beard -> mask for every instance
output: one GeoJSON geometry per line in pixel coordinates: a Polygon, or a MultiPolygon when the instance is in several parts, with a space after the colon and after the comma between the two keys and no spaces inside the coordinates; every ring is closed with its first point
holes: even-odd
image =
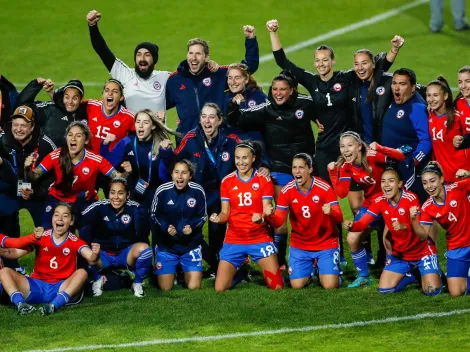
{"type": "Polygon", "coordinates": [[[135,70],[138,76],[143,79],[147,79],[152,75],[155,65],[156,64],[152,64],[148,66],[146,71],[142,71],[139,67],[137,63],[135,63],[135,70]]]}

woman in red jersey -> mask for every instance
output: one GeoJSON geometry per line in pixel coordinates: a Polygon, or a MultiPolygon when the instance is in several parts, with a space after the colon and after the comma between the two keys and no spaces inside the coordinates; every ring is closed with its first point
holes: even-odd
{"type": "Polygon", "coordinates": [[[276,255],[277,250],[273,243],[269,233],[269,227],[263,216],[263,210],[265,206],[272,203],[274,188],[270,178],[260,174],[256,168],[261,156],[261,147],[258,142],[240,141],[235,148],[235,163],[237,170],[226,176],[221,182],[221,196],[222,206],[220,215],[215,213],[210,216],[210,221],[217,223],[229,223],[222,250],[220,252],[220,262],[216,277],[215,288],[217,292],[225,291],[232,287],[232,282],[237,271],[241,266],[248,255],[258,264],[263,272],[268,287],[274,289],[280,289],[284,287],[284,283],[279,268],[276,255]]]}
{"type": "Polygon", "coordinates": [[[465,137],[465,142],[464,140],[464,136],[462,135],[454,137],[454,146],[457,148],[470,148],[470,66],[464,66],[459,70],[458,75],[458,81],[459,93],[454,102],[454,104],[456,111],[456,115],[459,115],[461,120],[463,121],[465,137]]]}

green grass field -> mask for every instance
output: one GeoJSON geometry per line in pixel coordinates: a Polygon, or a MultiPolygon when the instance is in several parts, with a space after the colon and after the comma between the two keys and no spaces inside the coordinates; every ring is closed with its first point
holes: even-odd
{"type": "MultiPolygon", "coordinates": [[[[109,347],[109,350],[177,351],[182,350],[207,351],[285,351],[308,350],[322,351],[355,350],[368,351],[469,350],[470,338],[466,330],[470,320],[468,313],[449,316],[340,327],[334,324],[363,322],[428,313],[449,312],[470,307],[467,297],[451,298],[447,293],[429,299],[411,287],[396,295],[382,296],[377,293],[378,272],[374,274],[374,286],[354,291],[343,288],[335,292],[327,292],[319,288],[317,282],[303,290],[270,291],[264,287],[262,277],[255,274],[251,283],[243,283],[225,294],[215,294],[213,281],[205,280],[200,292],[189,292],[178,287],[173,291],[164,293],[147,286],[145,299],[137,299],[128,291],[106,292],[101,298],[87,299],[78,306],[67,308],[50,317],[18,316],[12,308],[0,307],[0,342],[2,351],[46,350],[88,345],[133,343],[145,341],[188,338],[317,326],[317,330],[290,332],[214,340],[166,343],[158,345],[109,347]]],[[[288,3],[263,0],[246,3],[232,3],[212,0],[198,3],[183,0],[172,2],[142,0],[138,2],[104,0],[100,2],[85,0],[76,3],[24,0],[2,3],[0,13],[1,43],[0,72],[14,83],[23,84],[39,76],[52,79],[59,84],[75,77],[94,84],[85,86],[87,98],[101,98],[101,83],[109,77],[105,68],[91,47],[85,16],[90,9],[102,11],[101,32],[116,56],[132,67],[134,46],[141,41],[151,41],[160,45],[160,60],[156,69],[173,71],[185,57],[187,40],[198,36],[209,41],[212,59],[221,64],[229,64],[243,58],[243,24],[256,26],[261,55],[270,54],[270,41],[264,24],[271,18],[279,19],[281,42],[287,47],[342,27],[367,19],[411,2],[405,0],[357,1],[333,0],[326,2],[299,0],[288,3]]],[[[447,25],[441,34],[430,34],[428,28],[429,4],[425,3],[377,23],[330,38],[324,42],[334,48],[337,59],[336,69],[352,68],[353,54],[357,49],[366,47],[374,51],[388,50],[394,33],[403,36],[406,42],[393,68],[408,67],[416,70],[419,82],[425,84],[442,73],[453,86],[457,86],[457,69],[468,63],[469,33],[457,33],[452,30],[450,9],[446,9],[445,17],[447,25]]],[[[314,45],[288,54],[289,58],[300,66],[312,70],[314,45]]],[[[259,82],[269,82],[279,70],[271,59],[262,63],[255,76],[259,82]]],[[[32,225],[29,215],[21,213],[22,234],[30,233],[32,225]]],[[[344,278],[348,284],[353,274],[350,255],[344,278]]],[[[442,254],[446,250],[442,231],[438,245],[442,254]]],[[[30,256],[21,260],[30,270],[34,258],[30,256]]],[[[170,112],[170,125],[174,125],[174,113],[170,112]]],[[[441,263],[445,271],[445,258],[441,255],[441,263]]],[[[345,214],[351,214],[342,202],[345,214]]]]}

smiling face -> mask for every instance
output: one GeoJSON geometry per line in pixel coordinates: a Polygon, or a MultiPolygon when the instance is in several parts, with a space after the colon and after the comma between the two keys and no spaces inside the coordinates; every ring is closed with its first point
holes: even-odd
{"type": "Polygon", "coordinates": [[[146,72],[150,70],[154,70],[152,65],[154,64],[152,55],[151,55],[150,51],[144,48],[141,48],[137,51],[135,59],[135,64],[137,69],[142,72],[146,72]]]}
{"type": "Polygon", "coordinates": [[[293,89],[289,87],[289,85],[287,81],[283,81],[279,80],[280,81],[273,81],[272,86],[272,96],[277,105],[282,105],[286,103],[289,99],[293,92],[293,89]]]}
{"type": "Polygon", "coordinates": [[[371,59],[369,55],[365,53],[359,53],[355,55],[354,60],[354,69],[356,74],[358,78],[364,81],[370,81],[372,77],[375,67],[375,62],[371,59]]]}
{"type": "Polygon", "coordinates": [[[426,90],[426,100],[428,104],[428,107],[437,112],[440,113],[445,111],[445,103],[448,98],[448,94],[444,92],[442,88],[439,86],[434,84],[429,86],[428,86],[426,90]]]}
{"type": "Polygon", "coordinates": [[[80,153],[85,147],[88,142],[89,142],[86,138],[86,136],[83,130],[78,126],[74,126],[72,127],[71,127],[66,137],[67,144],[69,151],[71,155],[76,155],[80,153]]]}
{"type": "Polygon", "coordinates": [[[79,108],[82,98],[80,93],[78,89],[74,88],[67,88],[64,93],[63,101],[65,108],[68,113],[73,113],[79,108]]]}
{"type": "Polygon", "coordinates": [[[71,212],[69,208],[65,206],[60,205],[55,208],[52,218],[52,224],[55,235],[61,236],[68,233],[70,226],[74,224],[73,218],[71,212]]]}
{"type": "Polygon", "coordinates": [[[256,158],[251,149],[242,147],[240,147],[235,149],[235,164],[237,169],[239,173],[244,174],[246,174],[252,172],[253,166],[253,164],[256,158]]]}
{"type": "Polygon", "coordinates": [[[346,163],[355,163],[360,162],[362,149],[362,144],[355,138],[350,136],[346,136],[341,138],[340,143],[340,150],[341,154],[345,160],[346,163]]]}
{"type": "Polygon", "coordinates": [[[181,190],[185,188],[191,179],[191,173],[189,169],[187,164],[179,162],[180,163],[176,163],[172,172],[172,179],[174,183],[176,188],[179,190],[181,190]]]}
{"type": "Polygon", "coordinates": [[[222,122],[222,118],[217,116],[217,112],[215,108],[207,106],[202,110],[200,117],[200,123],[203,129],[205,136],[209,139],[216,136],[218,132],[219,127],[222,122]]]}
{"type": "Polygon", "coordinates": [[[397,201],[400,195],[400,190],[404,182],[398,180],[397,174],[393,171],[384,171],[381,177],[381,188],[386,198],[389,200],[397,201]]]}
{"type": "Polygon", "coordinates": [[[331,59],[331,55],[330,51],[326,50],[317,50],[314,55],[314,64],[317,71],[321,76],[327,76],[331,71],[335,63],[335,59],[331,59]]]}
{"type": "Polygon", "coordinates": [[[229,88],[232,93],[236,94],[244,91],[248,82],[248,77],[244,76],[243,72],[238,69],[234,68],[235,69],[230,69],[228,73],[227,83],[229,88]]]}
{"type": "Polygon", "coordinates": [[[34,125],[30,122],[27,121],[23,118],[19,117],[16,117],[12,119],[11,126],[11,130],[14,138],[20,143],[26,141],[32,133],[34,128],[34,125]]]}
{"type": "Polygon", "coordinates": [[[300,158],[294,158],[292,164],[292,174],[299,188],[307,188],[307,187],[310,182],[312,178],[311,175],[313,171],[313,168],[310,168],[304,159],[300,158]]]}
{"type": "Polygon", "coordinates": [[[463,72],[458,74],[458,86],[460,91],[465,99],[469,100],[470,98],[470,72],[463,72]]]}
{"type": "Polygon", "coordinates": [[[403,75],[395,74],[392,79],[392,90],[395,103],[399,105],[403,104],[411,98],[415,91],[416,85],[411,85],[409,77],[407,75],[403,75]]]}
{"type": "Polygon", "coordinates": [[[191,45],[188,49],[187,58],[187,62],[189,66],[190,71],[192,74],[196,74],[200,72],[208,61],[209,61],[209,56],[205,54],[204,47],[200,44],[194,44],[196,45],[191,45]]]}
{"type": "Polygon", "coordinates": [[[422,175],[421,179],[425,190],[431,197],[439,199],[443,199],[444,197],[444,188],[443,184],[445,179],[441,176],[440,176],[433,172],[427,172],[422,175]]]}
{"type": "Polygon", "coordinates": [[[124,97],[121,92],[119,85],[115,82],[107,82],[104,88],[102,97],[104,110],[108,115],[114,113],[119,107],[121,101],[123,101],[124,97]]]}
{"type": "Polygon", "coordinates": [[[126,202],[128,197],[128,193],[126,191],[124,184],[123,184],[119,182],[115,182],[111,184],[111,185],[109,193],[109,197],[110,203],[113,208],[118,211],[122,209],[124,206],[126,202]]]}
{"type": "Polygon", "coordinates": [[[153,131],[156,127],[153,123],[152,119],[151,118],[148,114],[141,112],[136,115],[135,120],[135,124],[136,134],[139,140],[140,141],[149,140],[151,137],[152,129],[153,131]]]}

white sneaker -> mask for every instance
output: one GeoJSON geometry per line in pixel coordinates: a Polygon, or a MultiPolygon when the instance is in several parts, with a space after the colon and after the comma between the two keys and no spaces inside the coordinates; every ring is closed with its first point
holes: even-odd
{"type": "Polygon", "coordinates": [[[92,287],[92,292],[93,292],[92,296],[95,297],[101,296],[103,292],[103,289],[104,285],[107,281],[106,277],[105,276],[101,276],[101,278],[93,282],[92,287]]]}
{"type": "Polygon", "coordinates": [[[132,292],[133,290],[134,296],[135,296],[140,298],[145,296],[142,283],[133,283],[131,287],[132,292]]]}

